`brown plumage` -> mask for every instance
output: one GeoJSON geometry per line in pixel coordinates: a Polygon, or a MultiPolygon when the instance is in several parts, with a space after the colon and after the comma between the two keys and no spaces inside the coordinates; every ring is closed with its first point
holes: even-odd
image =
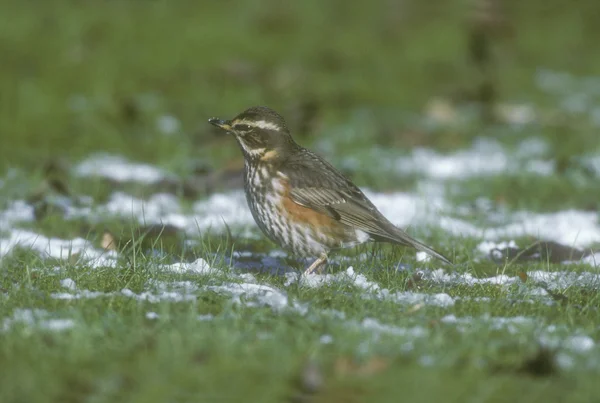
{"type": "Polygon", "coordinates": [[[245,193],[253,217],[265,235],[276,243],[298,255],[318,258],[305,272],[312,273],[326,263],[328,252],[333,249],[348,247],[370,241],[381,241],[414,247],[450,264],[450,260],[430,247],[415,239],[386,219],[356,185],[319,156],[295,143],[291,136],[283,118],[273,110],[265,107],[253,107],[243,112],[230,121],[213,118],[208,122],[233,134],[245,157],[245,193]]]}

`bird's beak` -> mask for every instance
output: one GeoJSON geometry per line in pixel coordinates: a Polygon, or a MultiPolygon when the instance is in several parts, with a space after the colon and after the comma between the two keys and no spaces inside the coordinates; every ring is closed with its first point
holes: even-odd
{"type": "Polygon", "coordinates": [[[226,120],[222,120],[217,118],[211,118],[207,121],[211,124],[224,130],[229,131],[231,130],[231,122],[226,120]]]}

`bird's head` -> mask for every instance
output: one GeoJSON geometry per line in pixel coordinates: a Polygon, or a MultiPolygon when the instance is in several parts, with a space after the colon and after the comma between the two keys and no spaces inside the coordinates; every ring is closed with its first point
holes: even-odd
{"type": "Polygon", "coordinates": [[[251,161],[274,161],[283,158],[290,151],[294,149],[296,145],[291,136],[283,117],[273,110],[266,107],[259,106],[257,107],[252,107],[239,114],[231,120],[224,120],[216,118],[208,119],[210,123],[234,135],[243,153],[245,158],[251,161]]]}

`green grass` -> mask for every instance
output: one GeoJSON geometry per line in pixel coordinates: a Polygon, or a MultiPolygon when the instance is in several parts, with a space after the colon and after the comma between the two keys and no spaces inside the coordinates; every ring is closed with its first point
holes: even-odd
{"type": "MultiPolygon", "coordinates": [[[[453,210],[444,213],[484,228],[502,224],[513,211],[551,212],[567,209],[598,211],[598,179],[581,158],[600,154],[600,135],[589,114],[577,115],[561,106],[567,96],[583,92],[589,96],[587,109],[599,108],[600,98],[583,79],[600,71],[597,48],[599,4],[589,1],[504,1],[506,23],[493,39],[493,79],[500,104],[530,104],[538,119],[521,127],[479,120],[479,106],[471,103],[482,75],[468,56],[467,20],[476,13],[475,6],[463,1],[415,2],[305,1],[285,4],[272,0],[257,2],[125,1],[86,2],[66,0],[39,3],[0,1],[0,213],[14,200],[24,200],[37,207],[37,220],[4,225],[0,216],[0,240],[16,228],[52,238],[86,238],[98,249],[107,229],[118,240],[119,256],[115,267],[95,267],[75,256],[65,259],[50,258],[21,247],[0,259],[0,402],[397,402],[594,401],[597,395],[599,322],[598,283],[554,289],[540,297],[541,285],[529,278],[509,285],[440,283],[417,275],[418,268],[430,274],[437,264],[415,262],[412,251],[386,246],[345,251],[342,266],[332,266],[338,280],[317,288],[291,281],[289,276],[254,271],[250,280],[227,262],[233,252],[269,253],[274,247],[263,238],[242,238],[238,228],[186,237],[196,243],[185,245],[181,231],[141,225],[130,217],[63,218],[56,181],[67,185],[72,203],[81,195],[91,196],[94,206],[104,204],[115,190],[143,198],[160,191],[177,194],[184,213],[209,192],[200,186],[190,195],[185,192],[188,181],[207,179],[198,170],[217,172],[242,160],[232,138],[218,136],[205,121],[212,116],[229,117],[254,104],[271,105],[285,116],[298,141],[319,151],[360,185],[374,190],[418,192],[429,180],[422,174],[394,170],[396,158],[409,156],[414,147],[429,147],[447,155],[470,147],[476,138],[493,139],[524,167],[533,157],[553,162],[556,172],[547,176],[517,170],[483,177],[457,178],[437,182],[453,210]],[[74,176],[71,167],[94,152],[110,152],[156,165],[177,175],[173,183],[148,186],[136,183],[120,184],[74,176]],[[572,73],[575,84],[563,94],[543,92],[535,82],[540,69],[572,73]],[[289,306],[265,304],[261,297],[231,294],[226,288],[239,283],[259,284],[287,296],[289,306]],[[205,258],[215,270],[208,273],[166,271],[164,264],[205,258]],[[430,100],[446,99],[452,118],[447,124],[433,121],[430,100]],[[363,289],[340,273],[350,267],[389,295],[363,289]],[[517,155],[520,145],[534,137],[548,146],[541,156],[517,155]],[[157,122],[166,115],[178,119],[181,127],[172,134],[162,133],[157,122]],[[568,341],[583,334],[597,342],[591,350],[577,351],[568,341]],[[435,294],[447,294],[455,303],[446,307],[422,303],[435,294]],[[43,328],[56,319],[72,320],[74,325],[61,331],[43,328]],[[84,294],[82,290],[99,293],[96,298],[60,299],[56,293],[84,294]],[[497,324],[497,318],[530,317],[526,323],[497,324]],[[69,291],[60,283],[71,278],[78,289],[69,291]],[[29,312],[40,316],[28,323],[29,312]],[[488,199],[483,208],[474,201],[488,199]]],[[[409,230],[456,260],[457,266],[444,271],[483,278],[504,274],[515,278],[536,271],[584,273],[597,270],[586,264],[563,265],[543,261],[494,263],[474,251],[482,239],[453,237],[433,224],[409,230]]],[[[303,263],[281,258],[279,268],[303,269],[303,263]]],[[[516,238],[521,248],[535,243],[534,238],[516,238]]]]}
{"type": "MultiPolygon", "coordinates": [[[[141,264],[102,269],[68,266],[56,270],[24,254],[3,262],[1,317],[12,317],[16,309],[45,309],[50,317],[74,319],[75,327],[61,332],[38,330],[32,325],[15,323],[0,334],[0,355],[6,369],[1,387],[3,401],[110,401],[176,401],[218,400],[287,401],[305,394],[313,401],[390,401],[400,393],[407,400],[428,401],[443,395],[452,401],[461,401],[465,396],[486,401],[509,401],[526,394],[533,401],[585,400],[593,390],[598,369],[586,370],[586,361],[594,365],[598,356],[573,353],[575,368],[563,371],[548,363],[532,364],[540,353],[539,338],[548,324],[557,326],[556,336],[581,332],[597,338],[597,293],[585,295],[583,290],[566,291],[575,303],[547,306],[542,303],[510,302],[517,286],[436,287],[424,281],[417,292],[445,292],[455,297],[491,296],[490,303],[459,301],[452,307],[405,305],[388,300],[363,299],[367,293],[344,281],[315,289],[300,285],[284,287],[291,305],[279,311],[266,306],[248,307],[249,299],[236,304],[226,293],[212,291],[210,286],[239,281],[225,270],[209,275],[175,274],[158,270],[158,266],[140,254],[141,264]],[[175,284],[179,281],[191,281],[194,302],[151,302],[134,299],[119,293],[124,287],[138,293],[146,291],[156,294],[160,283],[175,284]],[[485,324],[485,319],[475,319],[463,330],[439,320],[449,314],[478,318],[524,316],[535,318],[529,323],[517,326],[517,334],[502,327],[494,330],[485,324]],[[79,288],[108,293],[95,299],[60,300],[51,297],[52,293],[66,292],[58,282],[66,277],[74,280],[79,288]],[[407,331],[397,334],[366,329],[359,324],[373,320],[407,331]],[[320,386],[312,391],[305,371],[316,364],[320,386]],[[214,314],[213,320],[198,321],[198,315],[214,314]],[[321,344],[322,335],[330,335],[333,344],[321,344]],[[307,306],[307,311],[293,309],[294,302],[307,306]],[[147,312],[158,312],[158,319],[146,319],[147,312]],[[422,388],[415,388],[413,382],[429,382],[422,388]]],[[[392,292],[407,292],[409,273],[366,272],[367,278],[392,292]]],[[[283,288],[281,277],[260,276],[259,282],[283,288]]]]}
{"type": "MultiPolygon", "coordinates": [[[[235,2],[196,2],[136,1],[111,2],[99,4],[64,0],[36,5],[5,0],[0,21],[0,49],[4,57],[0,72],[0,159],[4,170],[15,164],[38,168],[41,161],[61,157],[71,160],[87,155],[90,151],[105,150],[184,169],[181,164],[192,158],[207,158],[217,165],[237,151],[216,140],[205,119],[215,115],[231,116],[252,104],[269,104],[285,114],[298,134],[306,135],[306,120],[311,118],[316,136],[321,137],[336,125],[351,118],[357,109],[371,110],[382,120],[374,130],[390,128],[382,137],[388,138],[408,128],[402,110],[419,111],[433,96],[471,93],[478,84],[477,71],[467,57],[467,23],[475,8],[463,1],[442,1],[427,7],[411,1],[405,7],[383,1],[372,4],[311,1],[284,5],[268,0],[259,3],[235,2]],[[157,131],[156,119],[166,114],[181,120],[181,133],[168,137],[157,131]]],[[[591,74],[600,68],[600,59],[595,49],[594,20],[599,6],[586,0],[567,5],[558,1],[507,2],[499,17],[508,20],[493,48],[496,80],[501,99],[535,101],[545,105],[552,102],[535,86],[534,73],[541,67],[583,75],[591,74]]]]}

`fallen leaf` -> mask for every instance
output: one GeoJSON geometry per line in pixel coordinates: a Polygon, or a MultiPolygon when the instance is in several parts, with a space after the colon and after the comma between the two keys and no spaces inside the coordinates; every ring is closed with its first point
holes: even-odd
{"type": "Polygon", "coordinates": [[[421,272],[417,272],[407,280],[406,287],[406,288],[410,290],[411,289],[419,288],[419,284],[423,281],[423,273],[421,272]]]}
{"type": "Polygon", "coordinates": [[[389,367],[389,361],[384,358],[376,356],[371,358],[366,362],[362,364],[358,364],[354,361],[346,357],[339,358],[335,363],[334,369],[336,374],[342,376],[367,376],[374,375],[383,371],[389,367]]]}
{"type": "Polygon", "coordinates": [[[406,313],[408,314],[412,314],[422,309],[425,305],[423,303],[419,303],[412,306],[408,309],[406,313]]]}
{"type": "Polygon", "coordinates": [[[114,237],[113,234],[108,231],[105,231],[102,237],[101,243],[101,247],[105,250],[116,250],[116,242],[114,237]]]}

